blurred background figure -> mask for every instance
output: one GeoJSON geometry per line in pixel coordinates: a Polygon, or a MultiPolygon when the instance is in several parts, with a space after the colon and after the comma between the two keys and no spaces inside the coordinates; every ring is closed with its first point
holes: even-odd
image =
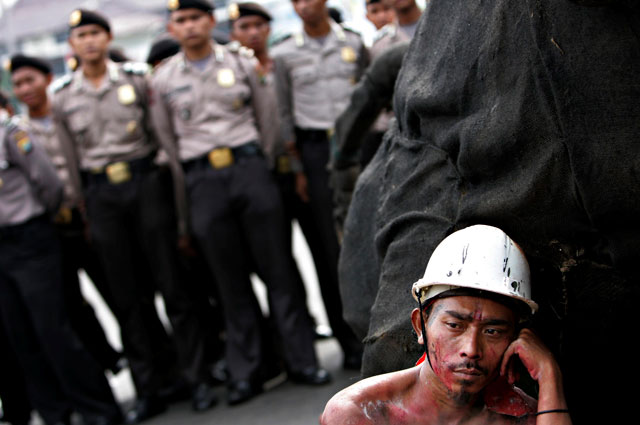
{"type": "Polygon", "coordinates": [[[395,19],[395,12],[391,5],[391,0],[365,0],[366,4],[366,18],[375,26],[376,30],[379,30],[386,25],[392,23],[395,19]]]}

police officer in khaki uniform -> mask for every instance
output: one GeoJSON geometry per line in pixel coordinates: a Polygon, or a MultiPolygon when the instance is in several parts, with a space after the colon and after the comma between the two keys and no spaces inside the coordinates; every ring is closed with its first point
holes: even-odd
{"type": "Polygon", "coordinates": [[[420,17],[422,12],[415,0],[397,0],[392,3],[392,7],[395,12],[396,19],[392,22],[386,25],[380,29],[370,51],[372,59],[376,57],[387,48],[397,43],[411,40],[414,34],[420,17]]]}
{"type": "Polygon", "coordinates": [[[57,229],[60,236],[62,249],[65,302],[72,326],[89,351],[104,368],[116,373],[124,366],[123,358],[109,343],[91,305],[86,302],[81,294],[78,273],[79,269],[84,269],[96,286],[107,303],[111,306],[113,301],[97,256],[84,237],[84,226],[78,206],[80,197],[71,183],[65,157],[61,150],[53,124],[50,101],[47,92],[47,87],[52,80],[51,65],[43,59],[17,54],[12,57],[9,64],[14,94],[27,108],[27,112],[20,117],[21,121],[35,137],[35,141],[42,144],[64,186],[63,203],[55,219],[57,229]]]}
{"type": "Polygon", "coordinates": [[[365,0],[366,12],[366,18],[375,26],[376,30],[379,30],[386,25],[394,21],[395,16],[395,12],[391,6],[391,0],[365,0]]]}
{"type": "Polygon", "coordinates": [[[13,123],[3,122],[0,126],[0,310],[10,343],[16,351],[24,372],[31,401],[47,424],[69,423],[69,409],[74,409],[83,415],[86,424],[116,424],[122,419],[108,383],[99,365],[84,349],[71,329],[62,298],[62,275],[58,239],[50,220],[59,207],[62,197],[62,184],[43,150],[24,129],[13,123]]]}
{"type": "MultiPolygon", "coordinates": [[[[164,371],[157,361],[154,335],[145,320],[147,307],[144,302],[147,288],[157,287],[163,295],[172,327],[179,363],[184,377],[192,387],[193,408],[198,411],[207,409],[215,403],[215,397],[208,383],[208,374],[203,361],[204,342],[200,327],[191,309],[191,301],[181,286],[176,259],[176,237],[175,223],[163,178],[154,163],[157,146],[154,140],[150,115],[146,64],[116,64],[107,59],[107,48],[112,37],[108,21],[94,11],[77,10],[70,15],[70,44],[82,65],[57,88],[53,104],[56,132],[67,157],[72,179],[79,191],[81,186],[85,199],[91,239],[99,252],[116,305],[115,312],[121,327],[123,343],[131,368],[138,396],[137,402],[127,416],[127,422],[136,423],[163,411],[166,406],[159,396],[164,371]]],[[[180,235],[185,235],[184,226],[178,225],[180,235]]]]}
{"type": "Polygon", "coordinates": [[[339,246],[332,215],[332,192],[328,185],[329,177],[327,170],[329,151],[328,132],[333,128],[335,120],[348,104],[350,94],[368,64],[368,54],[359,35],[337,24],[329,18],[325,0],[293,0],[293,6],[303,21],[303,29],[275,46],[272,51],[275,62],[276,84],[284,138],[289,145],[295,145],[302,163],[302,170],[297,175],[297,191],[302,200],[309,202],[313,213],[314,224],[320,237],[320,247],[314,255],[317,270],[327,273],[319,280],[323,299],[331,327],[345,354],[345,367],[359,368],[362,346],[342,317],[342,305],[339,292],[337,270],[339,246]]]}
{"type": "MultiPolygon", "coordinates": [[[[182,51],[158,67],[153,78],[153,114],[158,126],[158,137],[171,159],[177,174],[184,169],[192,231],[215,277],[223,305],[227,335],[226,356],[229,378],[228,403],[235,404],[248,400],[262,390],[258,374],[262,357],[260,323],[261,319],[249,278],[253,259],[258,272],[267,286],[276,324],[284,345],[284,353],[290,378],[297,382],[315,385],[329,382],[329,374],[318,366],[313,344],[312,330],[304,308],[304,301],[296,284],[291,255],[287,256],[281,200],[263,154],[262,139],[259,129],[264,127],[266,117],[257,106],[265,92],[256,72],[252,52],[243,48],[231,49],[211,42],[210,34],[215,26],[212,4],[205,0],[172,0],[168,3],[170,33],[181,43],[182,51]]],[[[180,207],[183,212],[187,211],[186,204],[180,207]]]]}

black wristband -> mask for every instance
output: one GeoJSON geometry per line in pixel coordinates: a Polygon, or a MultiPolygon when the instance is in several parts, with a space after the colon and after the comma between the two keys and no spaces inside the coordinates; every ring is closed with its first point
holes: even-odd
{"type": "Polygon", "coordinates": [[[570,410],[566,409],[550,409],[552,410],[547,410],[541,411],[536,413],[536,416],[549,413],[564,413],[568,414],[570,410]]]}

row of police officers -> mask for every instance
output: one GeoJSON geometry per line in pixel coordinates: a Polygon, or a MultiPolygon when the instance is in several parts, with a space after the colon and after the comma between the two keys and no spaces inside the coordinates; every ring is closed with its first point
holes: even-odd
{"type": "MultiPolygon", "coordinates": [[[[118,371],[120,355],[94,335],[102,329],[79,331],[82,326],[70,322],[66,306],[78,305],[77,269],[86,268],[119,321],[124,350],[137,392],[137,401],[124,419],[134,424],[162,412],[167,405],[160,395],[166,365],[157,358],[162,338],[153,304],[153,291],[159,291],[164,299],[182,379],[189,385],[194,411],[208,410],[216,401],[205,353],[206,325],[199,320],[179,257],[197,248],[208,267],[222,307],[226,333],[225,354],[229,405],[244,402],[262,391],[264,353],[272,336],[264,332],[263,319],[248,277],[254,272],[267,284],[270,318],[289,379],[300,384],[319,385],[329,382],[331,376],[319,366],[314,349],[313,322],[306,308],[304,288],[291,251],[291,218],[298,219],[311,248],[330,325],[344,353],[344,367],[359,368],[362,346],[343,319],[337,275],[339,246],[332,215],[332,196],[327,168],[330,155],[329,137],[337,116],[347,108],[351,91],[369,63],[369,55],[359,35],[329,19],[325,0],[291,0],[303,23],[302,30],[284,39],[270,52],[266,49],[271,17],[263,7],[252,3],[233,4],[229,9],[234,43],[223,45],[210,41],[216,22],[208,0],[170,0],[168,29],[181,51],[158,64],[151,76],[145,64],[112,62],[106,55],[113,35],[108,21],[96,11],[77,9],[69,17],[69,43],[80,63],[79,69],[54,83],[52,99],[42,94],[52,76],[49,66],[42,60],[17,54],[9,65],[17,96],[29,109],[21,119],[3,122],[0,137],[0,310],[11,345],[18,354],[31,402],[48,424],[68,423],[70,410],[82,414],[86,423],[118,423],[123,419],[102,371],[118,371]],[[75,288],[75,297],[63,297],[63,288],[75,288]],[[71,247],[59,249],[62,240],[71,247]]],[[[90,313],[75,322],[91,323],[90,313]]]]}

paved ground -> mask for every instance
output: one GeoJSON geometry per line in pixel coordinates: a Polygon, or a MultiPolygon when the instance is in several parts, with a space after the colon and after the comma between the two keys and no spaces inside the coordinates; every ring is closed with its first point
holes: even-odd
{"type": "MultiPolygon", "coordinates": [[[[290,425],[317,424],[319,416],[330,397],[338,391],[354,382],[358,379],[358,372],[342,370],[342,353],[335,339],[331,338],[317,342],[316,346],[321,365],[331,372],[333,379],[332,383],[321,387],[307,387],[285,382],[278,385],[252,400],[239,406],[230,407],[225,404],[225,388],[218,388],[220,403],[209,411],[197,414],[191,411],[188,402],[175,404],[164,414],[145,423],[149,425],[188,424],[243,425],[290,425]]],[[[293,244],[295,257],[305,281],[307,292],[309,310],[319,324],[326,326],[327,321],[319,290],[312,260],[299,228],[295,225],[293,244]]],[[[109,340],[119,350],[121,345],[117,323],[85,276],[81,276],[83,293],[95,309],[99,319],[103,324],[109,340]]],[[[125,370],[116,376],[110,378],[110,383],[119,402],[127,406],[136,395],[129,373],[125,370]]],[[[253,284],[262,306],[266,309],[264,286],[256,279],[253,284]]],[[[162,302],[158,300],[159,311],[163,311],[162,302]]],[[[165,322],[167,317],[161,317],[165,322]]]]}
{"type": "Polygon", "coordinates": [[[197,414],[192,412],[188,402],[172,405],[169,411],[163,415],[147,422],[148,425],[190,424],[197,425],[203,424],[228,425],[295,425],[318,424],[318,419],[328,399],[339,390],[356,381],[358,376],[357,372],[341,370],[342,355],[334,338],[318,342],[317,346],[321,362],[332,374],[334,379],[331,384],[320,387],[307,387],[285,382],[242,405],[231,407],[227,406],[224,400],[225,392],[223,387],[219,388],[220,403],[209,411],[197,414]]]}

